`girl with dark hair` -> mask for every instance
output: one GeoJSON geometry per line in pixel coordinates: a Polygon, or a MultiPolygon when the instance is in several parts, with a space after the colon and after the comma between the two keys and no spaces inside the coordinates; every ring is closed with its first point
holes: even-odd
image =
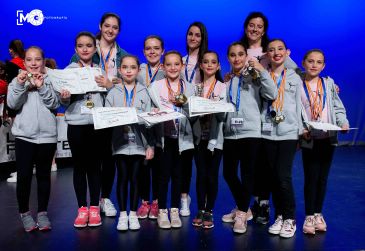
{"type": "MultiPolygon", "coordinates": [[[[155,153],[153,159],[143,163],[140,170],[139,181],[139,194],[142,201],[140,206],[138,209],[137,214],[140,219],[148,218],[151,219],[157,219],[159,207],[158,206],[158,170],[160,165],[162,150],[162,142],[158,141],[155,146],[155,153]],[[151,182],[152,184],[152,202],[150,203],[150,198],[151,182]]],[[[154,35],[150,35],[145,38],[143,52],[147,62],[141,64],[138,76],[138,82],[148,87],[154,82],[165,78],[164,72],[162,68],[161,57],[164,52],[164,42],[161,37],[154,35]]],[[[158,131],[161,125],[153,125],[153,133],[158,136],[158,131]]],[[[159,140],[159,137],[155,138],[159,140]]]]}
{"type": "MultiPolygon", "coordinates": [[[[199,62],[201,62],[203,54],[207,50],[208,46],[208,37],[207,30],[205,26],[202,22],[194,22],[188,26],[186,37],[186,49],[188,53],[183,59],[184,67],[182,73],[184,77],[186,82],[194,84],[202,81],[199,69],[199,62]]],[[[183,175],[181,201],[181,207],[180,214],[183,216],[190,216],[190,205],[191,199],[189,195],[192,172],[193,150],[185,152],[183,159],[183,175]]]]}
{"type": "MultiPolygon", "coordinates": [[[[219,129],[214,127],[219,127],[218,123],[213,124],[212,121],[217,119],[215,114],[208,115],[201,116],[192,123],[194,136],[194,155],[197,173],[196,182],[196,187],[198,206],[198,212],[192,223],[195,226],[206,228],[214,228],[213,210],[218,190],[218,175],[220,163],[222,155],[222,146],[213,144],[211,140],[216,135],[210,135],[210,132],[215,132],[219,129]]],[[[204,51],[202,60],[199,64],[203,79],[202,83],[197,83],[195,87],[195,95],[201,97],[218,101],[226,99],[226,86],[223,82],[220,72],[220,65],[217,53],[213,51],[204,51]]]]}
{"type": "MultiPolygon", "coordinates": [[[[65,115],[65,120],[68,125],[67,134],[74,164],[73,182],[78,204],[78,214],[74,222],[74,227],[81,228],[88,226],[98,226],[102,224],[100,214],[99,201],[100,193],[101,155],[99,149],[104,150],[99,146],[103,146],[105,136],[102,131],[98,131],[94,130],[93,120],[91,110],[94,107],[100,107],[104,105],[105,93],[95,92],[91,92],[84,94],[76,94],[71,96],[70,91],[64,90],[61,93],[61,101],[67,108],[65,115]],[[87,188],[89,188],[90,198],[90,206],[88,209],[87,196],[87,188]]],[[[96,50],[96,40],[92,33],[86,32],[80,32],[75,39],[75,49],[80,61],[76,63],[72,63],[66,68],[99,67],[92,62],[92,58],[96,50]]],[[[100,87],[110,88],[114,85],[106,76],[98,76],[94,78],[100,87]]]]}

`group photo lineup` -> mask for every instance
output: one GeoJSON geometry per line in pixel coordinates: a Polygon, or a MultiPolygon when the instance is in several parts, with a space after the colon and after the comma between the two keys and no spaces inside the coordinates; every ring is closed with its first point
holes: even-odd
{"type": "Polygon", "coordinates": [[[57,2],[20,0],[2,2],[3,30],[0,42],[0,197],[2,201],[0,220],[5,227],[0,235],[0,249],[5,251],[30,250],[305,250],[365,250],[365,192],[365,96],[364,69],[365,3],[354,1],[214,1],[69,1],[57,2]]]}

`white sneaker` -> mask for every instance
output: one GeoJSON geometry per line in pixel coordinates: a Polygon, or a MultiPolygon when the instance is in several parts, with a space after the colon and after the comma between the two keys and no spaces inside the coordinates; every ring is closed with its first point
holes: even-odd
{"type": "Polygon", "coordinates": [[[290,238],[293,237],[296,231],[296,224],[295,220],[291,219],[287,219],[285,220],[284,221],[283,226],[281,230],[280,231],[280,237],[286,238],[290,238]]]}
{"type": "Polygon", "coordinates": [[[182,223],[180,218],[179,215],[179,209],[177,208],[171,208],[170,210],[171,226],[171,227],[175,228],[179,228],[182,227],[182,223]]]}
{"type": "Polygon", "coordinates": [[[10,173],[10,177],[16,176],[17,174],[17,172],[12,172],[14,173],[10,173]]]}
{"type": "Polygon", "coordinates": [[[233,232],[238,233],[244,234],[247,230],[247,213],[237,210],[236,213],[235,222],[233,228],[233,232]]]}
{"type": "Polygon", "coordinates": [[[157,219],[158,226],[163,229],[169,229],[171,228],[171,224],[168,217],[168,213],[167,209],[159,209],[159,213],[157,219]]]}
{"type": "Polygon", "coordinates": [[[129,221],[129,229],[132,230],[138,230],[140,229],[140,225],[137,215],[132,215],[130,214],[128,219],[129,221]]]}
{"type": "Polygon", "coordinates": [[[105,214],[105,216],[112,217],[116,216],[117,212],[117,211],[114,206],[110,199],[106,198],[101,198],[100,202],[100,206],[101,212],[105,214]]]}
{"type": "Polygon", "coordinates": [[[15,173],[17,172],[13,173],[12,172],[11,177],[10,176],[7,180],[8,183],[16,183],[17,181],[17,173],[15,173]]]}
{"type": "Polygon", "coordinates": [[[226,223],[233,223],[236,216],[237,208],[237,207],[233,209],[232,208],[231,212],[222,216],[222,221],[226,223]]]}
{"type": "Polygon", "coordinates": [[[117,230],[121,231],[125,231],[128,230],[128,218],[127,214],[122,214],[121,212],[121,215],[119,217],[117,226],[117,230]]]}
{"type": "Polygon", "coordinates": [[[33,174],[36,174],[36,165],[33,165],[33,174]]]}
{"type": "Polygon", "coordinates": [[[51,170],[52,172],[56,172],[57,170],[57,165],[55,162],[53,165],[52,163],[51,170]]]}
{"type": "Polygon", "coordinates": [[[283,220],[282,215],[279,215],[276,219],[274,223],[274,224],[271,225],[268,230],[269,233],[277,235],[278,233],[279,235],[283,225],[283,220]]]}
{"type": "Polygon", "coordinates": [[[191,199],[189,195],[186,197],[181,197],[181,204],[180,215],[183,216],[189,216],[190,214],[190,207],[191,199]]]}

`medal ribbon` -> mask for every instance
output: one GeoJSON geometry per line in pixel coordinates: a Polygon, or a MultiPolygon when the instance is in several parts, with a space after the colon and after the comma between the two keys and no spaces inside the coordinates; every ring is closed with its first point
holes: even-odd
{"type": "Polygon", "coordinates": [[[152,74],[152,67],[148,64],[147,63],[146,74],[146,83],[147,87],[154,81],[157,74],[161,66],[161,64],[159,64],[154,72],[152,74]]]}
{"type": "MultiPolygon", "coordinates": [[[[174,96],[175,92],[174,93],[168,79],[166,77],[166,86],[168,90],[168,95],[170,100],[175,97],[174,96]]],[[[178,91],[175,93],[178,95],[182,93],[184,93],[184,87],[183,82],[180,78],[180,85],[178,85],[178,91]]],[[[175,129],[178,131],[179,129],[179,119],[175,119],[174,122],[175,129]]],[[[173,104],[173,108],[175,112],[176,111],[180,112],[180,109],[173,104]]]]}
{"type": "Polygon", "coordinates": [[[325,84],[323,78],[319,78],[317,82],[317,85],[316,90],[314,95],[312,91],[310,93],[309,90],[311,90],[309,83],[306,81],[304,81],[303,85],[305,93],[310,105],[311,114],[312,118],[313,119],[317,120],[317,119],[321,118],[323,110],[325,106],[326,98],[326,89],[325,84]]]}
{"type": "Polygon", "coordinates": [[[273,80],[276,84],[278,89],[278,95],[276,99],[271,103],[271,105],[276,111],[277,113],[280,109],[280,112],[282,112],[284,103],[285,86],[286,78],[286,69],[284,69],[281,74],[279,79],[277,81],[274,72],[270,72],[270,74],[273,80]]]}
{"type": "MultiPolygon", "coordinates": [[[[240,101],[240,91],[242,79],[242,74],[239,78],[239,81],[237,90],[236,101],[235,105],[237,113],[239,111],[240,101]]],[[[233,77],[230,81],[229,93],[230,101],[233,105],[234,104],[233,101],[233,96],[232,94],[233,90],[232,92],[233,80],[234,79],[233,77]]]]}
{"type": "Polygon", "coordinates": [[[134,101],[136,94],[135,96],[136,90],[136,85],[134,85],[134,86],[130,93],[129,93],[127,88],[126,87],[124,83],[123,87],[124,85],[124,94],[125,92],[124,101],[124,106],[127,107],[132,107],[134,103],[134,101]]]}
{"type": "Polygon", "coordinates": [[[102,68],[106,73],[107,76],[108,74],[108,62],[111,56],[114,49],[114,43],[113,45],[110,49],[107,55],[104,58],[104,54],[101,48],[100,46],[101,58],[101,64],[102,68]]]}
{"type": "Polygon", "coordinates": [[[193,69],[192,73],[190,77],[190,78],[189,80],[188,71],[188,66],[189,56],[188,54],[185,64],[186,64],[185,69],[185,77],[187,81],[191,83],[193,79],[197,68],[198,68],[198,64],[195,65],[193,69]]]}
{"type": "Polygon", "coordinates": [[[203,86],[203,95],[205,98],[210,99],[212,95],[216,85],[217,81],[215,78],[210,85],[210,87],[206,95],[204,96],[204,83],[203,86]]]}

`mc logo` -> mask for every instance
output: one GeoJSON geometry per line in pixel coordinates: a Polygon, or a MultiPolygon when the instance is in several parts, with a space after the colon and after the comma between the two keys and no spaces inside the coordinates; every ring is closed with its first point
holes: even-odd
{"type": "Polygon", "coordinates": [[[17,10],[17,24],[18,26],[22,25],[26,22],[27,22],[35,26],[38,26],[42,24],[44,20],[44,16],[41,10],[37,9],[35,9],[33,10],[25,15],[24,16],[23,10],[17,10]]]}

